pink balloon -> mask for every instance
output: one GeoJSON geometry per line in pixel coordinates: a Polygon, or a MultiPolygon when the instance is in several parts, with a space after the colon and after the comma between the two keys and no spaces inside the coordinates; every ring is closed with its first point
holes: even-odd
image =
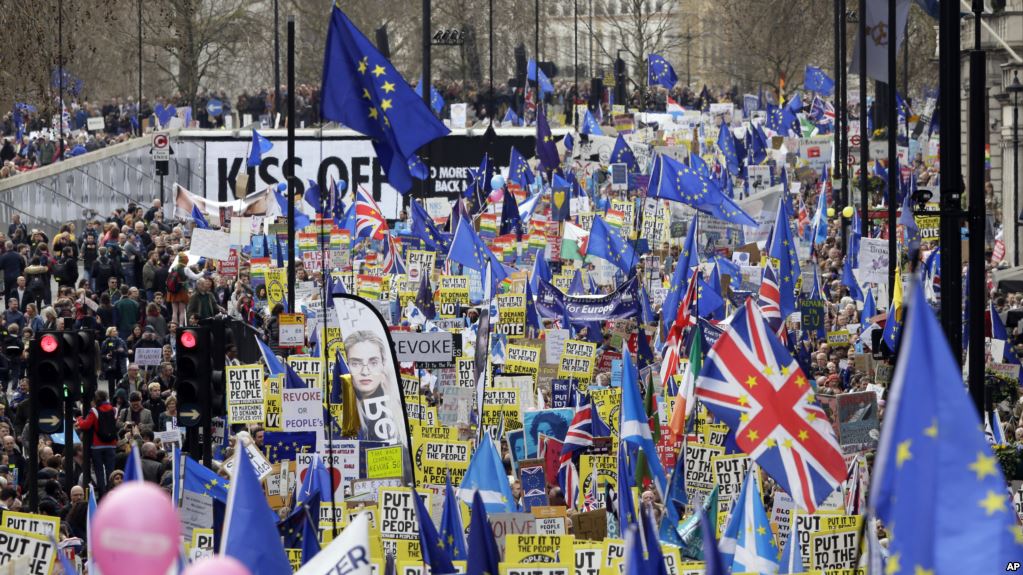
{"type": "Polygon", "coordinates": [[[103,498],[93,519],[92,532],[94,539],[92,546],[96,562],[105,575],[164,575],[178,556],[181,527],[173,503],[167,493],[152,483],[135,481],[120,485],[103,498]]]}
{"type": "Polygon", "coordinates": [[[204,559],[192,565],[185,571],[183,575],[251,575],[251,572],[241,563],[232,557],[228,556],[216,556],[204,559]]]}

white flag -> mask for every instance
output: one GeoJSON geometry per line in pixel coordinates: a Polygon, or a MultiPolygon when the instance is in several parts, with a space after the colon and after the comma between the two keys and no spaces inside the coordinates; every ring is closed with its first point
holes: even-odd
{"type": "Polygon", "coordinates": [[[369,525],[368,514],[364,512],[358,515],[343,531],[339,537],[335,539],[325,548],[318,553],[295,574],[298,575],[324,575],[338,573],[343,573],[347,575],[370,575],[372,571],[370,563],[369,538],[369,525]]]}
{"type": "MultiPolygon", "coordinates": [[[[866,7],[866,38],[867,76],[878,81],[886,82],[888,78],[888,59],[887,52],[889,40],[893,35],[888,22],[888,0],[867,0],[866,7]]],[[[905,37],[905,28],[910,6],[910,0],[896,0],[896,51],[905,37]]],[[[858,43],[855,48],[849,70],[849,74],[858,74],[860,69],[859,59],[860,49],[858,43]]]]}

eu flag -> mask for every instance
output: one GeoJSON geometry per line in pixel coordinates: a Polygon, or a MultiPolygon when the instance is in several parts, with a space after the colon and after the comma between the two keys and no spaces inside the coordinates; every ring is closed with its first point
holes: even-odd
{"type": "Polygon", "coordinates": [[[723,119],[720,127],[718,140],[717,143],[718,147],[725,159],[725,163],[728,173],[734,176],[738,176],[740,161],[737,151],[735,138],[729,125],[723,119]]]}
{"type": "Polygon", "coordinates": [[[513,194],[505,187],[503,195],[501,219],[500,224],[500,234],[503,235],[514,233],[517,240],[521,240],[523,232],[521,219],[517,202],[513,194]]]}
{"type": "Polygon", "coordinates": [[[185,455],[183,469],[183,488],[191,492],[209,496],[213,499],[225,504],[227,500],[229,482],[225,479],[196,461],[189,456],[185,455]]]}
{"type": "Polygon", "coordinates": [[[326,120],[338,121],[348,127],[371,138],[377,155],[391,185],[400,192],[405,193],[411,188],[412,178],[408,163],[412,155],[425,144],[449,133],[449,129],[444,126],[390,63],[335,4],[330,21],[325,51],[321,93],[321,116],[326,120]]]}
{"type": "Polygon", "coordinates": [[[452,560],[422,499],[413,488],[412,492],[415,505],[415,511],[419,530],[419,540],[424,564],[429,564],[431,573],[439,575],[451,574],[458,572],[452,564],[452,560]]]}
{"type": "Polygon", "coordinates": [[[510,154],[508,180],[515,183],[521,187],[525,187],[533,185],[534,177],[523,155],[512,145],[510,154]]]}
{"type": "Polygon", "coordinates": [[[447,242],[444,234],[439,231],[434,222],[428,213],[418,201],[412,200],[410,203],[410,214],[411,218],[410,235],[417,238],[421,239],[429,249],[436,251],[445,251],[447,248],[447,242]]]}
{"type": "Polygon", "coordinates": [[[552,132],[547,120],[542,106],[538,106],[537,113],[536,144],[537,155],[544,170],[550,172],[556,169],[560,166],[560,160],[552,132]]]}
{"type": "Polygon", "coordinates": [[[790,217],[785,201],[779,202],[777,217],[768,247],[768,256],[778,261],[777,266],[780,298],[781,317],[783,321],[796,310],[795,293],[795,282],[800,273],[800,269],[790,226],[790,217]]]}
{"type": "Polygon", "coordinates": [[[551,209],[551,219],[555,221],[563,221],[568,220],[571,216],[571,201],[570,203],[571,184],[557,173],[554,173],[551,179],[551,197],[550,201],[551,209]]]}
{"type": "Polygon", "coordinates": [[[609,163],[625,163],[629,172],[639,172],[639,166],[632,150],[621,134],[619,134],[616,139],[611,155],[609,159],[609,163]]]}
{"type": "MultiPolygon", "coordinates": [[[[440,114],[442,112],[445,102],[441,94],[435,87],[431,85],[430,90],[430,106],[436,114],[440,114]]],[[[416,93],[421,99],[423,96],[422,79],[421,76],[419,82],[416,87],[416,93]]]]}
{"type": "Polygon", "coordinates": [[[447,259],[484,274],[489,263],[494,285],[500,284],[508,275],[504,266],[483,241],[472,227],[472,221],[468,218],[461,218],[451,241],[447,259]]]}
{"type": "Polygon", "coordinates": [[[545,94],[553,92],[554,88],[552,83],[542,69],[538,70],[534,59],[529,59],[527,66],[527,70],[528,80],[535,83],[539,82],[539,91],[542,98],[545,94]],[[537,80],[537,74],[539,74],[539,80],[537,80]]]}
{"type": "Polygon", "coordinates": [[[249,156],[247,162],[247,167],[258,167],[261,161],[262,155],[270,151],[273,146],[272,142],[260,134],[256,130],[252,130],[252,139],[249,156]]]}
{"type": "Polygon", "coordinates": [[[724,197],[717,185],[697,170],[663,154],[659,154],[656,158],[650,178],[650,186],[647,197],[664,199],[684,203],[694,207],[701,206],[708,206],[721,203],[724,197]]]}
{"type": "Polygon", "coordinates": [[[614,229],[607,225],[601,216],[595,216],[591,225],[591,229],[587,251],[587,256],[593,256],[600,257],[614,264],[626,274],[630,272],[637,262],[635,253],[629,242],[625,239],[614,229]]]}
{"type": "Polygon", "coordinates": [[[964,387],[959,366],[925,297],[920,281],[914,281],[906,331],[889,391],[869,501],[878,518],[890,527],[888,573],[1003,573],[1007,565],[1023,556],[1023,538],[1001,466],[984,437],[980,418],[964,387]]]}
{"type": "Polygon", "coordinates": [[[804,85],[806,90],[818,93],[825,96],[831,95],[834,91],[834,80],[826,75],[821,69],[811,65],[807,65],[805,70],[804,85]]]}
{"type": "Polygon", "coordinates": [[[588,135],[604,135],[603,131],[599,124],[588,108],[585,112],[582,125],[581,134],[588,135]]]}
{"type": "Polygon", "coordinates": [[[200,229],[209,229],[210,226],[205,216],[198,208],[198,204],[193,204],[191,216],[196,227],[200,229]]]}
{"type": "Polygon", "coordinates": [[[653,85],[659,85],[670,91],[677,82],[678,78],[674,70],[664,57],[656,54],[649,54],[648,59],[648,84],[653,85]]]}

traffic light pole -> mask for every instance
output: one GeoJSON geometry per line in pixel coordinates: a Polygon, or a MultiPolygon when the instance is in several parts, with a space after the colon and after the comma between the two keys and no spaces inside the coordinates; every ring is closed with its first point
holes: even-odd
{"type": "MultiPolygon", "coordinates": [[[[38,457],[35,452],[39,439],[39,407],[35,390],[30,390],[29,397],[28,445],[32,447],[28,459],[26,483],[29,487],[28,492],[28,509],[35,514],[39,508],[39,493],[36,487],[38,474],[38,457]]],[[[38,363],[38,345],[34,342],[30,345],[29,360],[30,374],[32,369],[38,363]]],[[[30,384],[34,382],[30,378],[30,384]]]]}

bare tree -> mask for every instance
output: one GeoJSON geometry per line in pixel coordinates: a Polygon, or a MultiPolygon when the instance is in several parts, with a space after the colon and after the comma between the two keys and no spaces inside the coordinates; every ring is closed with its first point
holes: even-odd
{"type": "Polygon", "coordinates": [[[598,51],[612,61],[617,58],[619,52],[624,52],[626,62],[630,62],[634,81],[641,87],[646,87],[646,57],[652,53],[664,54],[676,52],[685,42],[677,31],[677,19],[674,15],[674,2],[658,2],[656,9],[654,3],[647,0],[593,0],[594,17],[592,25],[590,18],[584,18],[583,23],[588,34],[593,35],[598,51]]]}
{"type": "Polygon", "coordinates": [[[788,86],[793,86],[796,79],[801,77],[806,65],[811,64],[828,69],[833,68],[832,3],[815,0],[719,0],[715,14],[716,26],[704,26],[704,36],[711,35],[724,46],[725,56],[707,64],[735,84],[746,89],[778,86],[779,80],[784,79],[788,86]]]}
{"type": "Polygon", "coordinates": [[[186,103],[194,102],[204,80],[217,73],[219,87],[231,60],[241,60],[256,39],[259,45],[265,43],[265,18],[258,17],[249,0],[153,0],[146,4],[144,15],[144,43],[152,48],[147,62],[163,73],[186,103]]]}

